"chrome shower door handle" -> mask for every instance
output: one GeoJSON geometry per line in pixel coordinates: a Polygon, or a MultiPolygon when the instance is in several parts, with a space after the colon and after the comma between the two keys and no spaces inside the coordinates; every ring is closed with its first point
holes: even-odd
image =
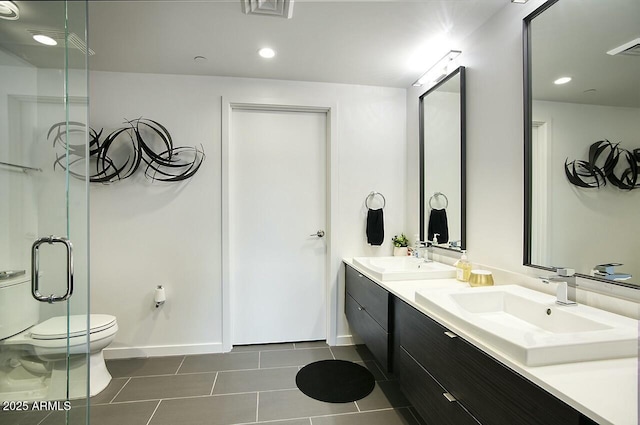
{"type": "Polygon", "coordinates": [[[34,242],[32,246],[31,265],[31,277],[32,295],[37,301],[50,303],[64,301],[68,300],[73,293],[74,285],[73,246],[67,238],[61,237],[57,237],[52,235],[48,237],[40,238],[34,242]],[[42,295],[39,291],[39,247],[45,243],[52,244],[59,243],[65,245],[67,254],[67,276],[66,293],[60,296],[53,294],[48,296],[42,295]]]}

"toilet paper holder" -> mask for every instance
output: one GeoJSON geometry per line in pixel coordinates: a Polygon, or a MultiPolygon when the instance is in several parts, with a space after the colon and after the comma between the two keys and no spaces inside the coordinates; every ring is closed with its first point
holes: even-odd
{"type": "Polygon", "coordinates": [[[166,295],[164,287],[162,285],[158,285],[155,290],[154,299],[156,309],[157,308],[158,308],[165,303],[166,299],[166,295]]]}

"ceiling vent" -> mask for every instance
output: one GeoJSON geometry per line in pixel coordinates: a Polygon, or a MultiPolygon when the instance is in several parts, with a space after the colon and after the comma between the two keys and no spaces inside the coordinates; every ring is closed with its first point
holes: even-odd
{"type": "Polygon", "coordinates": [[[269,16],[283,17],[288,19],[292,19],[294,0],[241,0],[243,11],[246,14],[271,15],[269,16]]]}
{"type": "Polygon", "coordinates": [[[613,56],[616,55],[640,56],[640,37],[633,40],[615,48],[606,53],[613,56]]]}
{"type": "MultiPolygon", "coordinates": [[[[27,30],[32,36],[37,34],[45,35],[53,39],[58,42],[60,46],[65,46],[65,32],[57,30],[40,30],[29,29],[27,30]]],[[[83,39],[73,32],[68,34],[68,36],[66,39],[70,47],[73,47],[79,50],[84,54],[87,54],[87,46],[83,39]]],[[[88,52],[89,55],[93,55],[96,53],[91,49],[89,47],[88,52]]]]}

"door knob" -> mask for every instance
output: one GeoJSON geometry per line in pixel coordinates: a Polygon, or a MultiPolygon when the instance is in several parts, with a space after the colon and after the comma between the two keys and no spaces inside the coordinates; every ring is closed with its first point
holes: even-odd
{"type": "Polygon", "coordinates": [[[315,233],[310,235],[311,236],[316,236],[320,238],[321,238],[325,236],[325,232],[323,230],[319,230],[315,233]]]}

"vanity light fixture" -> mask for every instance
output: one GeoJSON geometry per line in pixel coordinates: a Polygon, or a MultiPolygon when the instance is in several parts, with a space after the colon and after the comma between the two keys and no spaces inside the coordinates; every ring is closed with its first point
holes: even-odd
{"type": "Polygon", "coordinates": [[[420,87],[426,84],[430,84],[439,82],[449,74],[455,68],[457,64],[455,60],[462,52],[458,50],[451,50],[431,67],[417,80],[412,85],[415,87],[420,87]]]}
{"type": "Polygon", "coordinates": [[[520,4],[524,4],[527,3],[528,0],[511,0],[512,3],[520,4]]]}
{"type": "Polygon", "coordinates": [[[636,56],[640,56],[640,38],[635,38],[637,39],[632,40],[617,47],[606,52],[609,55],[614,56],[620,54],[625,55],[636,56]]]}
{"type": "Polygon", "coordinates": [[[56,40],[46,35],[40,34],[35,34],[37,35],[33,35],[33,39],[38,42],[45,45],[50,46],[54,46],[58,44],[56,40]]]}
{"type": "Polygon", "coordinates": [[[0,1],[0,18],[8,20],[19,20],[19,9],[17,5],[12,1],[0,1]]]}
{"type": "Polygon", "coordinates": [[[258,52],[259,55],[263,58],[269,59],[274,57],[276,53],[273,49],[266,47],[265,48],[261,48],[258,52]]]}
{"type": "Polygon", "coordinates": [[[554,82],[554,84],[558,85],[562,85],[567,83],[571,81],[573,79],[570,77],[563,77],[556,79],[554,82]]]}

